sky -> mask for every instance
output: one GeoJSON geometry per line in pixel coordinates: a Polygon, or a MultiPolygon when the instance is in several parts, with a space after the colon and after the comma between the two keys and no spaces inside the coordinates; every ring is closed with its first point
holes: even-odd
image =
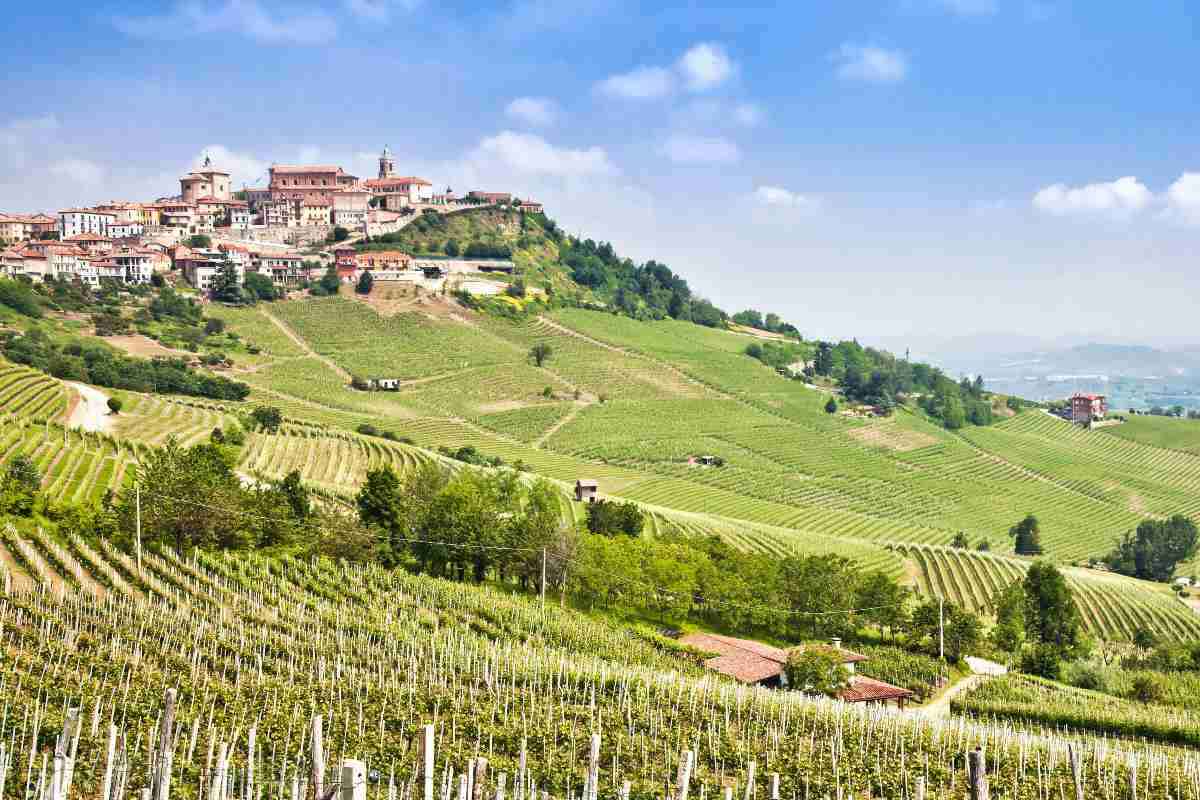
{"type": "Polygon", "coordinates": [[[1178,345],[1200,343],[1194,312],[1200,292],[1200,94],[1199,5],[1183,0],[1131,3],[1112,0],[845,0],[841,2],[645,4],[620,0],[188,0],[163,3],[99,0],[66,14],[61,5],[19,4],[5,11],[9,35],[0,56],[0,212],[49,211],[111,199],[148,200],[178,192],[178,177],[208,154],[241,185],[260,183],[270,163],[332,163],[371,178],[385,143],[394,151],[398,173],[424,176],[440,188],[502,190],[541,201],[567,231],[612,242],[623,255],[665,262],[723,309],[776,311],[810,336],[900,342],[988,336],[1178,345]]]}

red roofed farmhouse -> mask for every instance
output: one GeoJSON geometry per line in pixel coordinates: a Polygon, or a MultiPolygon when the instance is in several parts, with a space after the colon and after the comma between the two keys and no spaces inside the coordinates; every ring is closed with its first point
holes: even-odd
{"type": "MultiPolygon", "coordinates": [[[[679,638],[679,642],[702,651],[717,654],[704,662],[704,666],[741,682],[785,689],[787,681],[784,671],[790,651],[750,640],[709,633],[692,633],[679,638]]],[[[903,709],[905,701],[913,696],[913,692],[866,676],[855,674],[854,664],[868,660],[866,656],[843,648],[836,638],[832,645],[813,644],[803,645],[800,649],[818,649],[837,655],[850,673],[849,685],[838,693],[838,699],[848,703],[885,703],[895,701],[899,708],[903,709]]]]}

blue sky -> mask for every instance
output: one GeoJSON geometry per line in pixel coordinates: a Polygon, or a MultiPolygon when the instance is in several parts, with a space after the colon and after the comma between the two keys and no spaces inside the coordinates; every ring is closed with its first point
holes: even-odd
{"type": "Polygon", "coordinates": [[[636,258],[664,260],[729,311],[748,306],[776,310],[811,335],[895,339],[997,332],[1157,343],[1197,342],[1191,315],[1200,287],[1195,254],[1200,225],[1200,149],[1196,4],[1034,0],[900,0],[751,4],[645,4],[600,0],[431,3],[427,0],[191,0],[182,3],[100,2],[77,11],[25,4],[8,11],[11,35],[0,55],[0,211],[49,210],[112,198],[146,199],[177,192],[176,177],[206,152],[250,184],[273,162],[320,161],[370,176],[383,143],[396,152],[398,169],[456,188],[508,189],[543,201],[568,230],[610,240],[636,258]]]}

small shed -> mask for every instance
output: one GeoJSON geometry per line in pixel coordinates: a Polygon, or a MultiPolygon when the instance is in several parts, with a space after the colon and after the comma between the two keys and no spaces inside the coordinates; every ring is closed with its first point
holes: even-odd
{"type": "Polygon", "coordinates": [[[385,391],[398,391],[400,380],[397,378],[380,378],[375,382],[379,389],[385,391]]]}
{"type": "Polygon", "coordinates": [[[595,502],[598,496],[598,481],[590,479],[578,479],[575,485],[575,500],[579,502],[595,502]]]}

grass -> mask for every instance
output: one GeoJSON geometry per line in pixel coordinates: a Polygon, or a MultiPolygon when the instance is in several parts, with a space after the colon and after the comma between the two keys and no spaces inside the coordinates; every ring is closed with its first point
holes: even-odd
{"type": "Polygon", "coordinates": [[[1166,417],[1143,415],[1129,415],[1123,424],[1099,429],[1102,433],[1123,439],[1160,448],[1184,451],[1200,457],[1200,420],[1181,419],[1166,417]]]}

